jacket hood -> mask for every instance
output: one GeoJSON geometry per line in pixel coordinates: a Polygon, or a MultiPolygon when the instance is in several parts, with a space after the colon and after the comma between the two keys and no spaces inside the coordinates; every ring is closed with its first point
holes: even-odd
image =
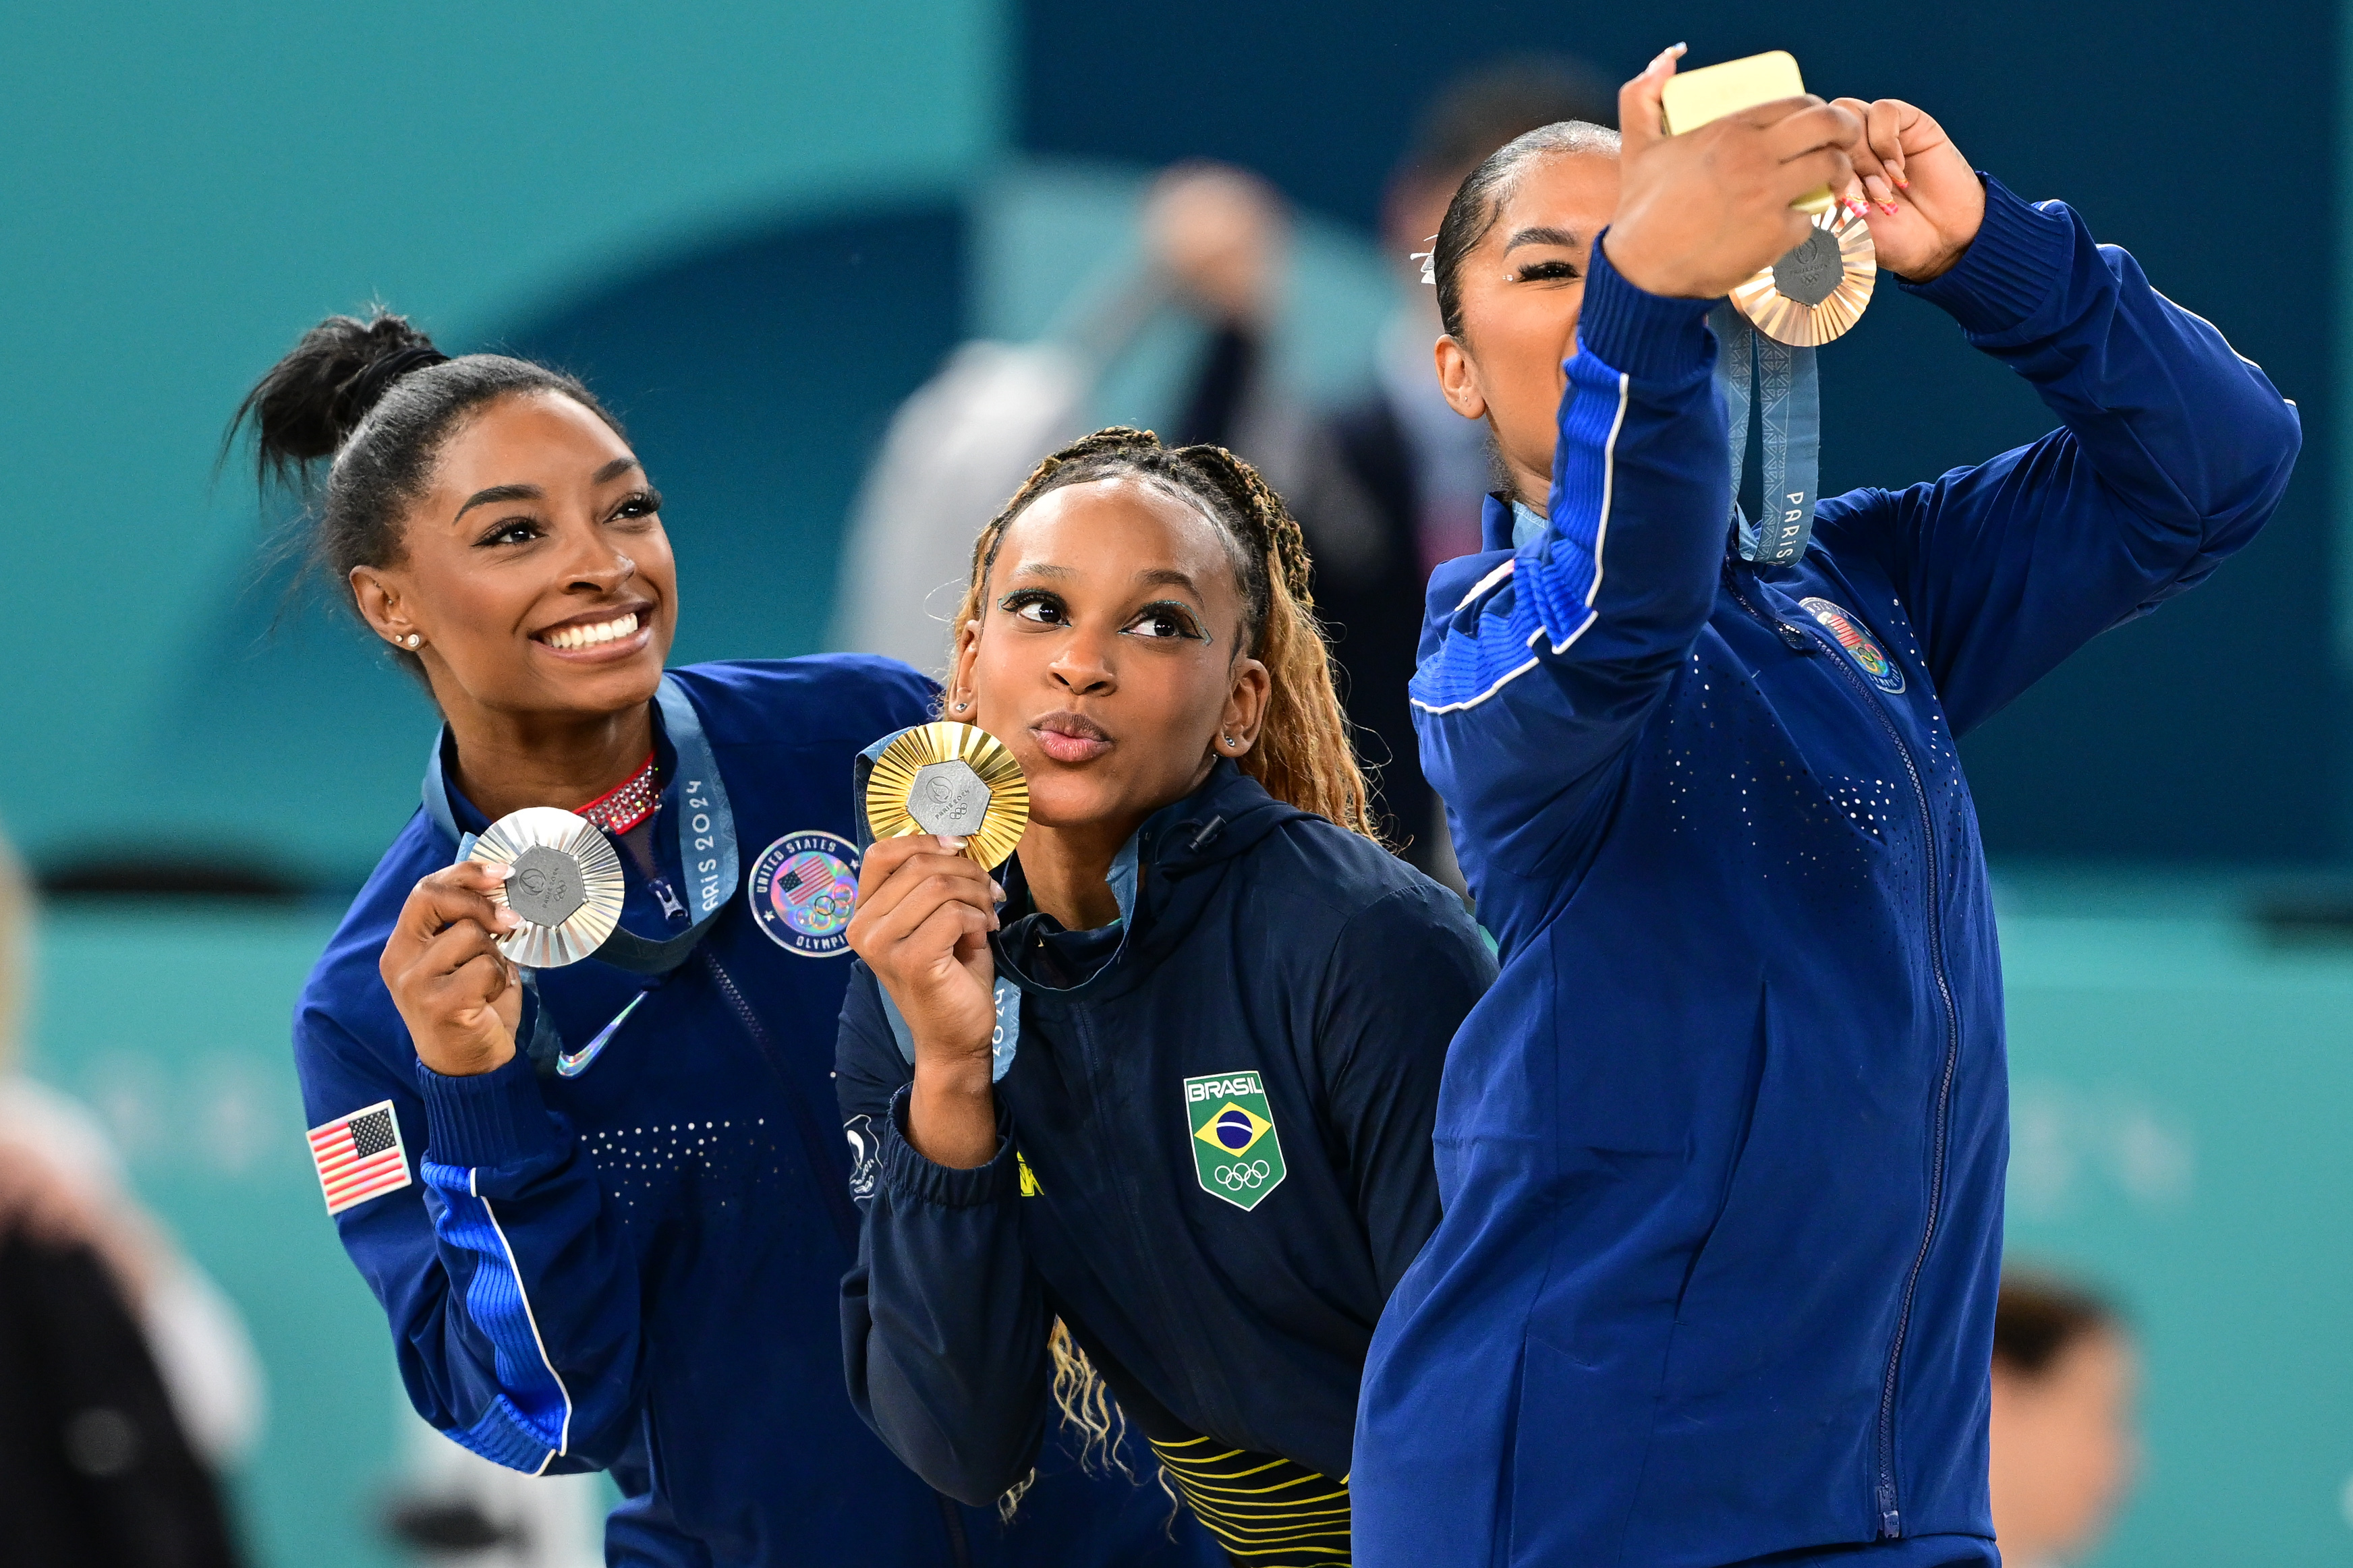
{"type": "MultiPolygon", "coordinates": [[[[1091,980],[1066,990],[1043,984],[1027,973],[1019,957],[1037,922],[1051,918],[1032,910],[1009,921],[992,937],[999,973],[1027,991],[1069,995],[1106,994],[1138,983],[1162,952],[1181,940],[1227,879],[1201,874],[1241,858],[1284,824],[1314,815],[1272,798],[1261,784],[1228,759],[1219,759],[1200,788],[1149,816],[1116,858],[1111,877],[1125,927],[1118,952],[1091,980]]],[[[1018,854],[997,873],[1010,910],[1027,907],[1028,897],[1018,854]]]]}

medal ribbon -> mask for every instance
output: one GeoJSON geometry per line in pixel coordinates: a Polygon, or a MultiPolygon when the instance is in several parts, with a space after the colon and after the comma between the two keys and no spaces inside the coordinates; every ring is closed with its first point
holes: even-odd
{"type": "Polygon", "coordinates": [[[1717,304],[1707,320],[1719,342],[1715,378],[1727,415],[1732,484],[1730,518],[1740,559],[1759,565],[1787,564],[1802,557],[1810,541],[1817,494],[1820,426],[1819,377],[1814,349],[1786,345],[1760,333],[1728,302],[1717,304]],[[1760,427],[1761,515],[1753,524],[1740,507],[1738,499],[1753,407],[1760,427]]]}
{"type": "MultiPolygon", "coordinates": [[[[682,905],[664,878],[655,879],[654,890],[665,906],[692,919],[690,928],[661,941],[642,937],[618,926],[590,957],[626,971],[649,976],[665,975],[688,959],[733,895],[740,872],[736,830],[726,790],[695,708],[673,676],[664,674],[655,698],[664,731],[676,754],[676,773],[663,798],[677,841],[679,868],[689,893],[682,905]]],[[[459,832],[449,807],[442,758],[448,738],[446,725],[432,749],[422,787],[423,805],[434,825],[458,843],[458,859],[466,858],[476,836],[459,832]]]]}

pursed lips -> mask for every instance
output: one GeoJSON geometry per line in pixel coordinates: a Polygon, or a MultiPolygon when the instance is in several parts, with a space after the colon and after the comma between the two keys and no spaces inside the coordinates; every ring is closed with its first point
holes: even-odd
{"type": "Polygon", "coordinates": [[[1045,754],[1054,762],[1074,763],[1090,761],[1108,752],[1114,743],[1110,736],[1092,721],[1074,714],[1054,714],[1042,718],[1029,727],[1045,754]]]}

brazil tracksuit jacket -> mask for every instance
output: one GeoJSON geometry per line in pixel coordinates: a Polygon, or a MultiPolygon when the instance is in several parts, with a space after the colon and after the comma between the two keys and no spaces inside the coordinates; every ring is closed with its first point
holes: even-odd
{"type": "MultiPolygon", "coordinates": [[[[929,717],[929,683],[892,660],[833,657],[678,669],[724,784],[740,849],[741,882],[691,959],[655,983],[593,960],[539,973],[521,1035],[535,1044],[543,1005],[562,1049],[536,1064],[529,1052],[480,1078],[444,1078],[422,1068],[376,969],[387,931],[415,882],[455,859],[458,845],[420,811],[382,859],[309,980],[294,1017],[295,1055],[312,1125],[380,1107],[366,1149],[397,1136],[399,1183],[335,1215],[343,1244],[388,1314],[400,1371],[417,1413],[457,1442],[497,1462],[533,1473],[609,1468],[626,1498],[607,1524],[608,1561],[682,1568],[818,1563],[881,1568],[1012,1568],[1026,1563],[1173,1564],[1191,1560],[1166,1533],[1158,1492],[1083,1478],[1052,1452],[1032,1505],[1013,1526],[938,1498],[864,1428],[843,1390],[836,1301],[859,1226],[846,1189],[851,1165],[833,1116],[832,1047],[850,960],[843,930],[858,863],[849,783],[856,752],[881,734],[929,717]]],[[[657,878],[625,852],[627,929],[659,939],[686,925],[676,821],[695,804],[667,732],[657,746],[664,792],[650,828],[657,878]]],[[[482,817],[451,789],[452,825],[480,832],[482,817]]]]}
{"type": "Polygon", "coordinates": [[[1018,1039],[996,1085],[1004,1143],[990,1164],[961,1171],[929,1163],[903,1137],[912,1043],[898,1037],[876,978],[860,963],[845,1003],[839,1045],[840,1100],[854,1140],[871,1152],[855,1184],[865,1208],[863,1249],[842,1290],[851,1394],[881,1437],[928,1481],[969,1503],[994,1498],[1028,1470],[1050,1426],[1048,1329],[1060,1317],[1211,1533],[1242,1563],[1345,1563],[1356,1398],[1363,1358],[1384,1300],[1439,1217],[1429,1138],[1447,1041],[1494,974],[1491,954],[1458,899],[1364,837],[1276,801],[1228,761],[1198,790],[1148,819],[1113,869],[1124,918],[1100,931],[1067,931],[1029,906],[1017,858],[998,873],[1008,894],[995,963],[1018,989],[1018,1039]]]}
{"type": "Polygon", "coordinates": [[[1987,1492],[1988,1376],[2007,1143],[2002,995],[1984,861],[1955,742],[2095,635],[2194,585],[2255,533],[2280,499],[2300,442],[2297,413],[2211,324],[2168,300],[2062,204],[2027,205],[1989,179],[1983,228],[1953,270],[1915,289],[2037,391],[2062,427],[2031,445],[1902,490],[1862,489],[1825,502],[1802,560],[1760,572],[1726,558],[1731,479],[1705,304],[1642,294],[1594,247],[1545,526],[1515,550],[1510,508],[1490,506],[1485,550],[1436,574],[1412,694],[1423,756],[1504,969],[1452,1047],[1436,1125],[1443,1221],[1391,1300],[1367,1363],[1356,1449],[1357,1561],[1379,1568],[1577,1563],[1706,1568],[1767,1556],[1793,1565],[1860,1549],[1883,1564],[1994,1563],[1987,1492]]]}

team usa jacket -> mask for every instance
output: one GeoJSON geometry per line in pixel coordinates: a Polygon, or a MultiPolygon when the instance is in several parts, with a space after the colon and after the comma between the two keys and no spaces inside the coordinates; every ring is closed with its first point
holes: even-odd
{"type": "MultiPolygon", "coordinates": [[[[1491,954],[1457,898],[1364,837],[1277,801],[1228,761],[1198,791],[1149,818],[1113,871],[1124,918],[1101,933],[1068,933],[1028,907],[1017,859],[998,873],[1008,895],[994,945],[997,972],[1018,986],[1018,1042],[996,1085],[1004,1143],[992,1163],[966,1171],[934,1165],[905,1141],[902,1121],[913,1068],[873,973],[860,963],[841,1016],[840,1108],[873,1158],[860,1170],[865,1245],[841,1295],[851,1394],[892,1448],[942,1490],[973,1503],[993,1498],[1026,1472],[1050,1423],[1048,1328],[1060,1316],[1123,1406],[1182,1474],[1187,1438],[1278,1458],[1337,1482],[1349,1476],[1358,1376],[1381,1305],[1439,1217],[1429,1141],[1447,1042],[1494,974],[1491,954]],[[1072,973],[1057,958],[1058,936],[1110,944],[1072,973]]],[[[1244,1528],[1261,1545],[1288,1527],[1271,1519],[1244,1528]]]]}
{"type": "MultiPolygon", "coordinates": [[[[376,970],[391,922],[417,879],[454,860],[458,847],[421,811],[392,845],[303,990],[294,1022],[296,1060],[312,1124],[383,1108],[363,1151],[396,1133],[402,1159],[394,1186],[335,1214],[342,1240],[389,1316],[401,1375],[419,1415],[473,1452],[525,1472],[609,1469],[627,1498],[607,1524],[608,1561],[686,1567],[815,1563],[915,1568],[1176,1562],[1159,1495],[1082,1479],[1050,1453],[1039,1489],[1016,1526],[945,1502],[889,1454],[860,1422],[843,1390],[836,1300],[857,1238],[829,1069],[849,963],[845,930],[857,868],[849,783],[856,752],[878,736],[929,717],[931,687],[892,660],[833,657],[673,671],[699,716],[733,809],[744,882],[691,958],[657,984],[594,961],[541,973],[521,1036],[531,1041],[544,1005],[565,1049],[542,1066],[526,1054],[480,1078],[444,1078],[422,1068],[376,970]]],[[[652,833],[664,888],[652,887],[627,854],[626,926],[648,936],[671,931],[660,894],[683,886],[671,825],[687,787],[666,734],[657,745],[664,789],[652,833]]],[[[469,832],[486,824],[452,788],[453,820],[469,832]]]]}
{"type": "Polygon", "coordinates": [[[1373,1568],[1573,1563],[1694,1568],[1872,1542],[1875,1563],[1993,1563],[1985,1426],[2007,1143],[2002,995],[1985,867],[1955,742],[2091,638],[2197,584],[2255,533],[2280,499],[2300,442],[2296,412],[2207,321],[2171,303],[2060,203],[2028,205],[1989,179],[1984,226],[1957,268],[1916,289],[2034,387],[2063,426],[2035,443],[1900,491],[1861,489],[1822,504],[1810,550],[1793,566],[1758,572],[1726,559],[1729,466],[1704,303],[1645,296],[1616,274],[1597,242],[1562,416],[1547,526],[1515,552],[1509,507],[1490,506],[1485,551],[1435,574],[1413,697],[1423,754],[1504,971],[1452,1047],[1436,1128],[1444,1220],[1394,1297],[1367,1363],[1357,1447],[1357,1561],[1373,1568]]]}

